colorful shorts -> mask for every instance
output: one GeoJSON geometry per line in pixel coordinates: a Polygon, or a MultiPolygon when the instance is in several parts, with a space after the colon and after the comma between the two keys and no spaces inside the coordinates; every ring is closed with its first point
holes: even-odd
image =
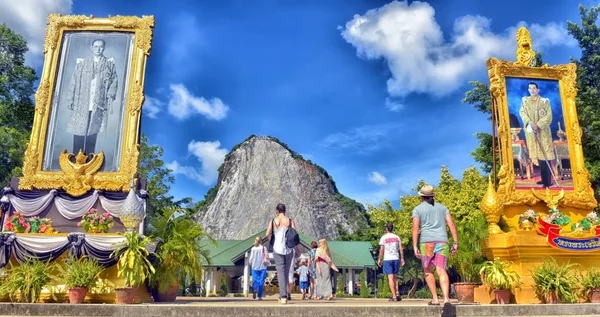
{"type": "Polygon", "coordinates": [[[423,268],[428,268],[432,265],[438,268],[446,269],[447,263],[448,258],[450,254],[450,248],[447,242],[427,242],[425,243],[421,243],[420,246],[421,260],[423,268]]]}

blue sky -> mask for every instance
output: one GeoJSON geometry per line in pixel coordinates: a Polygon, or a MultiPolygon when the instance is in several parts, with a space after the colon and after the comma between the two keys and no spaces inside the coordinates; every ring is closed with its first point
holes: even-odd
{"type": "MultiPolygon", "coordinates": [[[[0,0],[0,21],[24,35],[30,44],[27,62],[41,72],[43,58],[42,51],[46,14],[54,12],[91,15],[101,17],[112,15],[155,15],[156,25],[151,55],[147,62],[145,89],[147,100],[143,110],[142,129],[152,143],[164,147],[164,160],[176,171],[176,182],[172,187],[172,194],[179,198],[190,196],[199,201],[216,182],[217,169],[230,149],[252,134],[273,136],[288,144],[290,148],[323,167],[330,173],[342,193],[363,203],[377,203],[387,198],[395,202],[421,179],[437,185],[441,165],[446,165],[457,178],[464,169],[475,164],[469,153],[478,145],[474,133],[492,129],[486,117],[461,102],[470,80],[487,81],[486,58],[493,57],[515,60],[516,43],[514,36],[518,26],[526,25],[532,34],[534,49],[543,51],[545,62],[551,64],[567,63],[570,56],[579,57],[579,48],[566,32],[566,20],[579,21],[579,10],[576,2],[569,0],[523,1],[482,1],[470,0],[417,2],[341,0],[275,1],[137,1],[87,1],[49,0],[45,2],[0,0]]],[[[587,6],[595,4],[587,0],[580,2],[587,6]]]]}

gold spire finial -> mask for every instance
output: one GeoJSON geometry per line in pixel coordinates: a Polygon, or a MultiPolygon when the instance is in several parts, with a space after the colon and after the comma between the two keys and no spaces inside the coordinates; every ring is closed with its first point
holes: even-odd
{"type": "Polygon", "coordinates": [[[519,63],[525,66],[530,66],[535,56],[535,53],[532,48],[532,43],[530,34],[528,30],[524,27],[520,27],[517,32],[516,37],[518,48],[516,54],[518,63],[519,63]]]}
{"type": "Polygon", "coordinates": [[[502,233],[502,231],[499,227],[497,223],[499,222],[503,209],[503,203],[498,195],[496,191],[490,175],[488,178],[488,188],[481,201],[480,208],[485,216],[486,220],[488,223],[488,232],[495,234],[502,233]]]}

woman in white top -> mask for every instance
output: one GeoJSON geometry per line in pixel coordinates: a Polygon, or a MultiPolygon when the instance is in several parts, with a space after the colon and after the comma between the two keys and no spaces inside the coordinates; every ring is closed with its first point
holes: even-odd
{"type": "Polygon", "coordinates": [[[252,269],[253,289],[253,297],[255,300],[258,294],[258,300],[262,300],[263,291],[264,287],[264,283],[266,275],[267,267],[265,263],[268,259],[268,253],[266,249],[262,244],[262,239],[259,235],[255,239],[254,246],[251,250],[249,260],[252,269]]]}
{"type": "Polygon", "coordinates": [[[293,259],[293,255],[292,250],[286,246],[286,233],[289,227],[296,229],[295,222],[285,215],[286,211],[286,206],[281,203],[276,206],[276,216],[269,224],[266,234],[267,239],[275,241],[271,241],[273,248],[273,256],[276,268],[280,293],[280,297],[279,302],[283,304],[287,304],[287,287],[288,283],[290,266],[293,259]],[[274,234],[274,238],[272,238],[272,233],[274,234]]]}

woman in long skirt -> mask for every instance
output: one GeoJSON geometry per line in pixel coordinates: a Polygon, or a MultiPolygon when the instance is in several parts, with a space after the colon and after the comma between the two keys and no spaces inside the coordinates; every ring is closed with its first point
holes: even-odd
{"type": "Polygon", "coordinates": [[[317,299],[322,299],[326,298],[329,300],[333,299],[332,288],[330,277],[330,268],[336,271],[339,271],[332,261],[329,248],[325,239],[321,239],[319,242],[319,247],[316,252],[315,259],[316,268],[317,272],[317,286],[316,284],[317,292],[317,299]]]}

